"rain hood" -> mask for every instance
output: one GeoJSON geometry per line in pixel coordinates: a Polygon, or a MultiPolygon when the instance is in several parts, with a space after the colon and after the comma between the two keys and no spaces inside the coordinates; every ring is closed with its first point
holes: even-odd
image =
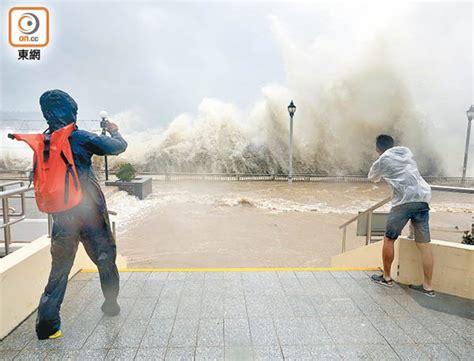
{"type": "Polygon", "coordinates": [[[77,104],[71,96],[62,90],[55,89],[53,90],[49,90],[42,94],[40,98],[40,104],[43,115],[47,122],[51,133],[71,123],[76,121],[77,112],[78,108],[77,104]]]}

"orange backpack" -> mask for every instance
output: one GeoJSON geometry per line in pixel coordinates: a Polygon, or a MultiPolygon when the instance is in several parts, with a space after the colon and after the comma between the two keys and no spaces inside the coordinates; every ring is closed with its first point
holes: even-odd
{"type": "Polygon", "coordinates": [[[75,123],[70,124],[57,130],[51,134],[8,134],[10,138],[26,142],[34,152],[33,163],[33,180],[37,205],[40,211],[47,213],[56,213],[65,211],[74,207],[79,204],[82,199],[82,193],[78,176],[68,138],[75,127],[75,123]]]}

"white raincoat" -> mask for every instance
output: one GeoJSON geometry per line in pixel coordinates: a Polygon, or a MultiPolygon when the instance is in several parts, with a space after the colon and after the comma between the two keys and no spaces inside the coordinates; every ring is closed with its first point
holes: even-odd
{"type": "Polygon", "coordinates": [[[429,203],[431,199],[431,188],[428,184],[422,177],[419,172],[416,163],[413,159],[413,153],[406,147],[397,146],[386,150],[373,164],[368,175],[368,179],[378,183],[383,177],[391,187],[393,192],[392,197],[392,206],[396,206],[407,203],[414,202],[424,202],[429,203]]]}

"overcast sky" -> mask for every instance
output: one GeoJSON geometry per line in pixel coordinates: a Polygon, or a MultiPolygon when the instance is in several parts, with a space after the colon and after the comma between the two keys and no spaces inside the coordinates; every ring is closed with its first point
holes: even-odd
{"type": "MultiPolygon", "coordinates": [[[[180,113],[195,111],[203,97],[218,97],[245,109],[251,106],[265,84],[284,81],[284,70],[281,56],[272,38],[268,15],[272,13],[284,13],[287,6],[268,3],[219,3],[120,1],[50,1],[39,3],[48,6],[51,14],[51,44],[42,51],[43,60],[36,63],[19,62],[16,58],[16,50],[1,45],[1,65],[2,87],[1,109],[6,110],[37,110],[38,98],[45,89],[60,88],[70,92],[78,102],[81,118],[94,117],[100,109],[106,109],[112,114],[127,110],[141,113],[155,125],[164,125],[180,113]]],[[[3,1],[2,18],[10,6],[18,6],[18,1],[3,1]]],[[[2,26],[2,39],[6,39],[6,26],[2,26]]]]}
{"type": "MultiPolygon", "coordinates": [[[[347,45],[351,52],[352,33],[375,33],[392,13],[396,16],[398,1],[385,1],[383,7],[371,5],[360,6],[351,1],[341,6],[332,6],[333,2],[313,6],[312,2],[271,2],[137,1],[10,1],[1,0],[2,20],[11,6],[39,4],[49,7],[51,15],[51,44],[42,51],[42,60],[38,62],[17,61],[17,50],[5,45],[7,37],[7,21],[2,21],[0,46],[1,110],[38,110],[38,97],[47,89],[60,88],[69,92],[78,101],[80,117],[84,119],[96,117],[99,110],[106,109],[111,114],[129,111],[139,114],[147,125],[161,128],[182,112],[195,113],[203,98],[210,97],[235,104],[241,110],[248,111],[261,96],[262,87],[271,84],[288,85],[288,65],[299,52],[288,55],[288,41],[283,45],[276,39],[272,19],[278,19],[298,46],[311,45],[314,38],[327,36],[341,48],[347,45]]],[[[422,33],[426,28],[427,34],[421,34],[427,46],[412,40],[413,52],[412,61],[429,59],[424,67],[408,75],[416,80],[416,74],[431,71],[439,74],[438,83],[426,86],[428,91],[437,91],[424,97],[457,95],[447,108],[435,109],[436,105],[423,104],[427,111],[433,110],[434,118],[440,114],[459,112],[472,101],[472,5],[465,2],[452,5],[429,4],[425,2],[418,5],[398,23],[422,33]],[[453,49],[464,53],[451,54],[453,49]]],[[[394,28],[395,33],[401,30],[406,39],[410,37],[410,31],[394,28]]],[[[358,54],[349,52],[341,56],[357,58],[358,54]]],[[[421,96],[417,103],[424,104],[421,96]]]]}

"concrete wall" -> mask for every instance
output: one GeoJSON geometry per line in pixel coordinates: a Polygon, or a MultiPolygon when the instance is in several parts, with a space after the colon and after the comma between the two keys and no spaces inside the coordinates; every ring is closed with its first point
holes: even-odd
{"type": "MultiPolygon", "coordinates": [[[[436,291],[474,300],[474,247],[472,246],[443,241],[433,240],[431,243],[435,264],[433,278],[433,287],[436,291]]],[[[392,277],[398,282],[404,284],[421,284],[423,275],[419,252],[413,240],[400,237],[395,243],[395,257],[392,267],[392,277]]],[[[382,268],[382,242],[378,242],[368,246],[364,246],[332,257],[332,267],[377,267],[382,268]]]]}
{"type": "MultiPolygon", "coordinates": [[[[435,265],[433,275],[433,288],[437,291],[465,298],[474,299],[474,246],[442,241],[432,241],[431,245],[434,257],[435,265]]],[[[423,279],[423,272],[419,252],[414,242],[406,239],[399,242],[399,268],[396,280],[403,284],[421,284],[423,279]]]]}
{"type": "MultiPolygon", "coordinates": [[[[381,255],[383,242],[377,242],[366,246],[360,247],[332,257],[331,262],[331,267],[345,268],[350,267],[359,268],[383,268],[381,255]]],[[[392,273],[396,275],[398,262],[398,253],[397,249],[398,244],[396,242],[395,257],[392,267],[392,273]]]]}
{"type": "MultiPolygon", "coordinates": [[[[0,260],[0,340],[2,339],[34,311],[37,307],[40,296],[43,291],[47,281],[51,266],[50,243],[50,237],[44,236],[1,259],[0,260]]],[[[86,269],[96,268],[94,264],[90,261],[81,243],[80,244],[70,276],[71,277],[81,269],[86,269]]],[[[126,268],[126,258],[118,256],[117,261],[117,265],[121,268],[126,268]]]]}

